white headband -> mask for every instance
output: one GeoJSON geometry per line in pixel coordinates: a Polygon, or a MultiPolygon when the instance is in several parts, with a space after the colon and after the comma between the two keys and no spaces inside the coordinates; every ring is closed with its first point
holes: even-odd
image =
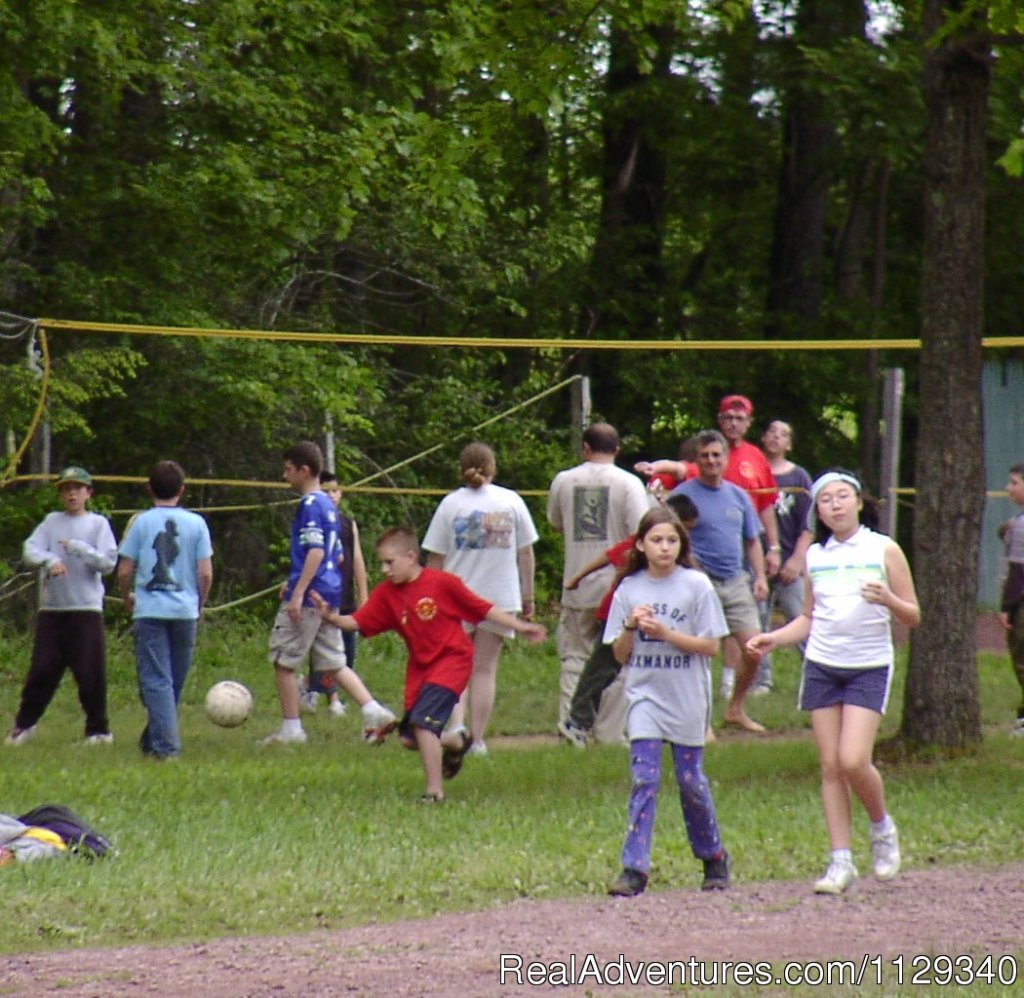
{"type": "Polygon", "coordinates": [[[846,472],[826,472],[819,477],[812,485],[810,492],[811,502],[814,504],[820,491],[826,486],[835,482],[844,482],[851,485],[859,494],[862,490],[862,486],[858,479],[851,474],[846,472]]]}

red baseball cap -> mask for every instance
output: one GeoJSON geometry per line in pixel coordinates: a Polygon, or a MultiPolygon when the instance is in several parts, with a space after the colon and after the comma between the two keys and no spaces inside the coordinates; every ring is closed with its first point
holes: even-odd
{"type": "Polygon", "coordinates": [[[747,397],[733,393],[722,398],[718,410],[720,414],[735,410],[741,410],[748,416],[752,415],[754,408],[751,402],[747,397]]]}

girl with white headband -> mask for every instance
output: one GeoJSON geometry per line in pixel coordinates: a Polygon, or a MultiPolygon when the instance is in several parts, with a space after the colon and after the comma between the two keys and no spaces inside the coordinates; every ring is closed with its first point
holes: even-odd
{"type": "Polygon", "coordinates": [[[891,620],[913,628],[920,622],[920,612],[910,569],[903,551],[894,541],[861,523],[864,500],[859,480],[849,472],[837,470],[822,474],[811,486],[811,514],[816,541],[807,552],[807,590],[804,613],[777,630],[753,637],[746,647],[759,656],[777,647],[807,641],[800,692],[800,708],[809,711],[820,760],[823,807],[831,845],[831,859],[825,875],[814,884],[816,893],[841,894],[855,882],[858,874],[852,856],[852,793],[862,802],[869,819],[874,874],[878,879],[889,880],[898,873],[901,860],[896,826],[887,810],[882,779],[872,760],[875,737],[888,700],[894,661],[891,620]]]}

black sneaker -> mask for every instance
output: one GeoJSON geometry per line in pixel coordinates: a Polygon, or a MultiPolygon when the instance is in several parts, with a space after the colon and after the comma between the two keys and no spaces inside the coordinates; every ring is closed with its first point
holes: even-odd
{"type": "Polygon", "coordinates": [[[644,892],[648,879],[647,874],[637,870],[625,868],[608,890],[609,895],[627,897],[636,896],[644,892]]]}
{"type": "Polygon", "coordinates": [[[728,852],[723,850],[721,858],[704,860],[704,878],[701,886],[701,890],[724,890],[730,886],[730,858],[728,852]]]}

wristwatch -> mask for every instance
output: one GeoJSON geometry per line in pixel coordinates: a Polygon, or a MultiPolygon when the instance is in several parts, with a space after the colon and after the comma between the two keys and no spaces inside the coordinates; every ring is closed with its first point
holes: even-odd
{"type": "Polygon", "coordinates": [[[768,552],[776,552],[781,553],[782,550],[781,545],[775,544],[777,545],[772,545],[768,547],[768,552]]]}
{"type": "Polygon", "coordinates": [[[638,630],[638,624],[634,622],[633,626],[629,626],[628,622],[623,624],[623,629],[630,632],[638,630]]]}

